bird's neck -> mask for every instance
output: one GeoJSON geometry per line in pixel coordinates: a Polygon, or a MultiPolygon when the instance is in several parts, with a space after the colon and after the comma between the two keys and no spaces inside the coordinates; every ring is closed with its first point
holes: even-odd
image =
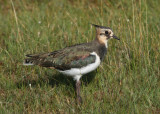
{"type": "Polygon", "coordinates": [[[101,60],[103,60],[107,52],[107,46],[108,48],[107,43],[106,41],[106,44],[98,42],[96,38],[95,40],[94,43],[95,41],[95,46],[98,48],[96,49],[98,54],[99,55],[101,60]]]}
{"type": "Polygon", "coordinates": [[[108,40],[106,40],[106,37],[100,37],[98,34],[95,39],[95,42],[96,40],[99,44],[104,45],[105,45],[106,48],[108,48],[108,40]]]}
{"type": "Polygon", "coordinates": [[[107,49],[106,45],[100,45],[98,51],[101,61],[103,60],[107,52],[107,49]]]}

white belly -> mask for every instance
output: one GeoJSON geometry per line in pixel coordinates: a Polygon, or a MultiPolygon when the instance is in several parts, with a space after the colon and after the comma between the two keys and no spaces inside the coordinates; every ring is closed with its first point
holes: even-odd
{"type": "Polygon", "coordinates": [[[100,59],[98,55],[94,52],[92,52],[91,55],[95,55],[96,57],[96,59],[94,63],[90,64],[87,65],[87,66],[80,68],[72,68],[69,70],[64,70],[66,71],[57,70],[60,72],[66,75],[71,76],[75,78],[77,76],[81,76],[90,72],[96,69],[100,64],[100,59]]]}

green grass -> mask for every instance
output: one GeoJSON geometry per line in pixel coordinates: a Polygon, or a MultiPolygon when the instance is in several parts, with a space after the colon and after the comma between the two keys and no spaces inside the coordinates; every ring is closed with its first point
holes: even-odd
{"type": "Polygon", "coordinates": [[[160,31],[160,13],[159,0],[108,0],[109,1],[95,0],[83,1],[65,0],[60,1],[58,0],[33,0],[0,0],[1,7],[0,8],[0,113],[20,113],[24,112],[29,113],[97,113],[160,113],[160,31]],[[70,78],[65,77],[61,74],[51,69],[41,68],[37,66],[31,67],[26,67],[22,65],[22,62],[25,57],[25,54],[45,52],[48,52],[63,48],[74,44],[92,41],[95,37],[95,30],[90,23],[92,23],[111,27],[116,35],[121,39],[120,42],[113,40],[109,41],[109,46],[107,56],[99,68],[95,71],[83,77],[81,89],[81,95],[83,99],[83,103],[80,107],[76,105],[74,85],[74,81],[70,78]]]}

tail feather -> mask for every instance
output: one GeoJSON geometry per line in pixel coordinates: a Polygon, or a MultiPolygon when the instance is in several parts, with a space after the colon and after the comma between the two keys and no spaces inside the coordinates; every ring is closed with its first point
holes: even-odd
{"type": "Polygon", "coordinates": [[[38,65],[44,67],[53,67],[53,65],[52,61],[47,60],[48,54],[49,53],[45,53],[41,54],[29,54],[25,56],[28,57],[24,60],[23,65],[29,66],[30,65],[38,65]]]}
{"type": "Polygon", "coordinates": [[[36,55],[31,54],[27,54],[26,57],[28,57],[24,60],[23,65],[29,66],[30,65],[35,65],[35,61],[37,57],[38,58],[39,57],[35,54],[36,55]]]}
{"type": "Polygon", "coordinates": [[[28,54],[24,56],[28,57],[32,57],[34,56],[30,54],[28,54]]]}
{"type": "Polygon", "coordinates": [[[29,66],[30,65],[34,65],[33,62],[34,61],[30,58],[26,59],[25,59],[23,63],[23,65],[29,66]]]}

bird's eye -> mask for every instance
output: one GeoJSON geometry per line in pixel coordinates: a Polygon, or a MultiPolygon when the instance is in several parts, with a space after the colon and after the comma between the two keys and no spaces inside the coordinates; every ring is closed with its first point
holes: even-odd
{"type": "Polygon", "coordinates": [[[107,31],[105,31],[105,34],[108,35],[110,33],[107,31]]]}

